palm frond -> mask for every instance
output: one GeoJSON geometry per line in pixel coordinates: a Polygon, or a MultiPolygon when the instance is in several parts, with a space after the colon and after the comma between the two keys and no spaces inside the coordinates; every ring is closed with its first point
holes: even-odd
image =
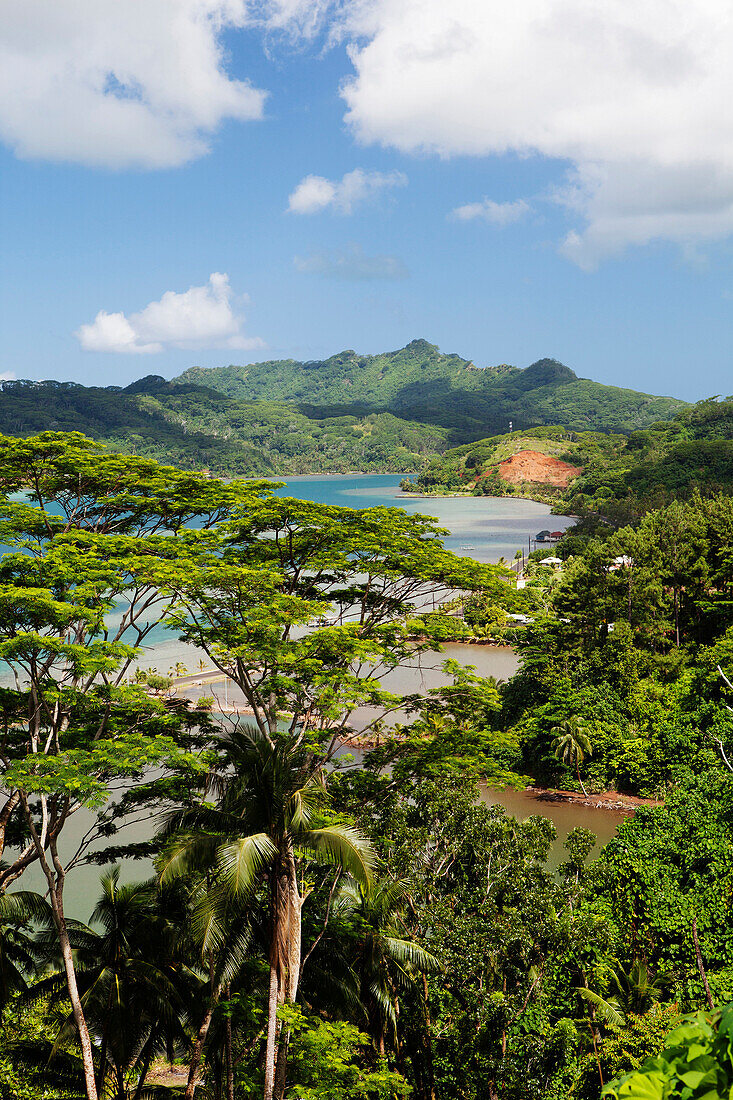
{"type": "Polygon", "coordinates": [[[438,973],[442,968],[438,959],[429,952],[414,942],[398,938],[387,934],[382,938],[387,952],[396,962],[404,966],[412,967],[422,973],[438,973]]]}
{"type": "Polygon", "coordinates": [[[581,997],[593,1004],[598,1014],[601,1018],[608,1026],[616,1028],[622,1028],[626,1023],[625,1017],[621,1011],[615,1006],[611,1000],[606,1000],[594,992],[584,987],[577,987],[577,991],[581,997]]]}
{"type": "Polygon", "coordinates": [[[221,846],[217,854],[217,869],[222,880],[234,895],[249,893],[260,871],[277,856],[277,847],[266,833],[261,832],[252,835],[235,839],[221,846]]]}
{"type": "Polygon", "coordinates": [[[310,850],[318,860],[341,867],[346,871],[358,882],[366,886],[370,883],[377,864],[377,856],[370,842],[351,826],[343,825],[332,825],[318,829],[305,831],[297,836],[298,846],[310,850]]]}
{"type": "Polygon", "coordinates": [[[0,923],[13,922],[23,923],[32,922],[47,925],[52,924],[53,919],[51,906],[43,896],[33,891],[16,891],[0,896],[0,923]]]}

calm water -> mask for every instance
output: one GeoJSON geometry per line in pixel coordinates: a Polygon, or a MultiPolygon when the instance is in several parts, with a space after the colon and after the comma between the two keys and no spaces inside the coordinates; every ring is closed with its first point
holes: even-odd
{"type": "MultiPolygon", "coordinates": [[[[456,553],[487,562],[513,558],[516,551],[527,547],[527,540],[543,528],[564,530],[574,522],[570,517],[550,516],[550,507],[530,500],[502,498],[408,498],[399,491],[400,475],[346,476],[289,478],[278,494],[348,507],[398,506],[409,512],[433,516],[449,531],[444,544],[456,553]]],[[[506,680],[516,671],[518,662],[512,650],[503,647],[448,644],[442,653],[428,653],[389,674],[384,681],[386,687],[400,693],[425,691],[449,682],[440,666],[448,657],[475,666],[480,675],[506,680]]],[[[485,790],[481,796],[521,819],[538,812],[554,821],[558,831],[558,842],[552,858],[555,865],[563,858],[561,844],[574,824],[592,828],[603,844],[614,835],[622,816],[616,813],[565,804],[538,802],[525,792],[485,790]]],[[[170,631],[158,627],[149,637],[140,664],[165,673],[179,660],[193,673],[206,656],[180,643],[170,631]]],[[[84,919],[89,916],[98,892],[99,868],[83,867],[73,871],[69,879],[67,906],[68,915],[84,919]]],[[[81,811],[71,823],[64,847],[69,853],[89,824],[89,816],[81,811]]],[[[147,838],[155,824],[149,820],[126,829],[123,839],[132,841],[147,838]]],[[[30,868],[23,880],[23,888],[44,890],[45,883],[37,868],[30,868]]],[[[152,870],[146,860],[126,868],[125,879],[145,878],[152,870]]],[[[224,685],[208,685],[200,690],[224,699],[224,685]]],[[[240,702],[229,687],[226,694],[229,702],[240,702]]],[[[368,712],[361,713],[361,721],[369,720],[368,712]]]]}
{"type": "MultiPolygon", "coordinates": [[[[353,508],[384,506],[402,508],[408,512],[433,516],[449,533],[444,539],[446,547],[457,554],[485,562],[497,562],[501,556],[511,561],[517,550],[528,547],[528,539],[544,528],[563,531],[574,522],[571,517],[551,516],[548,505],[523,499],[470,497],[422,498],[406,496],[399,489],[400,475],[335,475],[288,478],[277,494],[321,503],[353,508]]],[[[205,655],[178,642],[174,634],[162,627],[156,627],[148,637],[144,653],[139,662],[143,667],[151,667],[164,674],[179,661],[191,672],[195,672],[205,655]]],[[[506,664],[496,672],[483,672],[505,679],[515,671],[506,664]]]]}
{"type": "Polygon", "coordinates": [[[328,477],[300,477],[288,479],[278,494],[324,503],[354,508],[381,506],[400,507],[406,511],[435,517],[449,533],[445,538],[445,545],[454,552],[484,562],[496,562],[501,557],[511,560],[517,551],[528,547],[528,539],[544,528],[563,531],[575,521],[570,517],[552,516],[548,505],[517,498],[462,497],[408,497],[399,490],[400,475],[366,475],[358,477],[345,475],[328,477]],[[462,551],[463,546],[472,546],[472,550],[462,551]]]}

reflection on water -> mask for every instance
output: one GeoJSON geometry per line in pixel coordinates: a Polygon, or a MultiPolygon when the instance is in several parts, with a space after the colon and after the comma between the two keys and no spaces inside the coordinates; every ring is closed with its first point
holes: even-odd
{"type": "Polygon", "coordinates": [[[540,815],[552,821],[557,831],[557,838],[550,853],[549,866],[556,867],[567,857],[563,846],[569,832],[577,826],[591,830],[598,838],[594,851],[596,856],[603,845],[614,837],[620,824],[625,820],[627,815],[621,811],[590,807],[573,802],[540,801],[531,790],[492,789],[482,785],[481,799],[489,804],[502,806],[509,815],[521,820],[533,815],[540,815]]]}

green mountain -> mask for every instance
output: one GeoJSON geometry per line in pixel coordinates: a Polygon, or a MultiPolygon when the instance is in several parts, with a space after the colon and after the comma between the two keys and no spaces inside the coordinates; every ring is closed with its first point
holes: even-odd
{"type": "Polygon", "coordinates": [[[560,422],[576,432],[587,429],[629,432],[645,427],[683,407],[683,403],[580,380],[570,369],[553,360],[542,360],[523,370],[507,366],[480,369],[456,355],[445,355],[425,341],[417,340],[400,350],[376,356],[360,356],[348,351],[322,362],[300,363],[291,360],[212,369],[192,368],[170,383],[160,376],[147,376],[126,387],[86,387],[73,383],[20,381],[0,383],[0,433],[23,436],[46,430],[80,431],[118,450],[145,455],[186,468],[207,468],[220,476],[364,471],[404,473],[421,469],[429,458],[461,443],[505,430],[510,419],[517,429],[560,422]]]}
{"type": "Polygon", "coordinates": [[[73,383],[19,381],[2,383],[0,390],[0,433],[22,437],[44,431],[79,431],[119,451],[146,456],[187,469],[207,469],[222,476],[365,471],[378,472],[406,472],[420,468],[429,456],[446,448],[449,432],[439,426],[416,424],[384,412],[328,417],[309,416],[291,404],[266,401],[237,401],[202,386],[173,384],[157,376],[148,376],[125,389],[86,387],[73,383]]]}
{"type": "Polygon", "coordinates": [[[280,401],[297,404],[310,415],[362,414],[366,411],[384,411],[419,423],[440,425],[450,430],[452,441],[458,443],[507,430],[509,420],[515,428],[561,423],[574,430],[634,431],[671,416],[686,403],[672,398],[652,396],[579,378],[571,369],[553,359],[542,359],[523,370],[509,365],[481,368],[455,354],[445,354],[425,340],[415,340],[398,351],[363,357],[346,350],[323,361],[305,362],[285,360],[216,368],[190,368],[174,382],[204,386],[234,399],[280,401]]]}

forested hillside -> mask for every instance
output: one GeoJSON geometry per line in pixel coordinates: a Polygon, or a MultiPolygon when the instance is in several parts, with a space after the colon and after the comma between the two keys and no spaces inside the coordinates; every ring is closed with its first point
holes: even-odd
{"type": "Polygon", "coordinates": [[[441,354],[435,346],[419,339],[398,352],[362,357],[348,351],[321,363],[276,362],[214,369],[193,368],[171,382],[149,375],[126,387],[85,387],[75,383],[21,381],[0,383],[0,431],[21,437],[43,430],[80,431],[112,448],[171,462],[184,469],[206,469],[221,475],[339,472],[410,472],[421,469],[428,458],[457,443],[483,437],[488,430],[502,430],[511,419],[516,427],[562,422],[570,430],[630,431],[644,427],[682,407],[683,402],[610,387],[577,378],[570,369],[552,360],[543,360],[524,370],[506,366],[480,369],[457,356],[441,354]]]}
{"type": "Polygon", "coordinates": [[[705,400],[678,411],[672,419],[629,434],[574,431],[566,426],[547,426],[487,438],[449,450],[432,458],[412,482],[404,481],[403,487],[427,494],[524,495],[554,503],[556,510],[584,515],[597,514],[620,522],[640,517],[648,510],[678,498],[689,498],[697,490],[708,495],[719,492],[733,493],[733,398],[705,400]],[[574,467],[577,474],[561,487],[528,480],[523,484],[512,484],[502,478],[502,463],[510,456],[529,452],[549,456],[574,467]]]}
{"type": "Polygon", "coordinates": [[[445,354],[425,340],[415,340],[398,351],[366,357],[347,350],[326,360],[305,363],[289,360],[209,369],[191,368],[174,381],[207,386],[231,397],[250,400],[285,400],[327,412],[384,409],[420,422],[438,424],[450,429],[453,442],[467,441],[494,432],[505,431],[510,420],[517,429],[542,424],[561,423],[574,430],[632,431],[671,415],[685,403],[669,397],[656,397],[579,378],[571,369],[552,359],[542,359],[523,370],[509,365],[481,368],[455,354],[445,354]]]}
{"type": "Polygon", "coordinates": [[[234,400],[198,385],[175,385],[155,376],[142,379],[124,390],[54,382],[4,382],[0,391],[0,431],[21,437],[43,430],[80,431],[116,450],[121,450],[171,463],[183,469],[206,469],[226,476],[272,474],[364,471],[401,472],[418,469],[428,457],[446,447],[448,432],[439,426],[417,424],[383,412],[315,418],[283,402],[234,400]]]}

